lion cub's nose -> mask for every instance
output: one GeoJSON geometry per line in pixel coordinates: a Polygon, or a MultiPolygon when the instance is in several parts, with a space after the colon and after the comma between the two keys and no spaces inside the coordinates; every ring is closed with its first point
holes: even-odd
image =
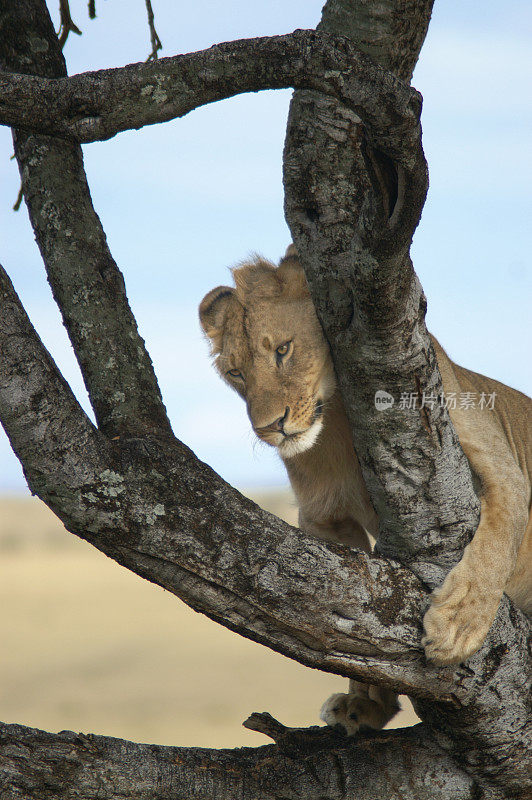
{"type": "Polygon", "coordinates": [[[279,432],[284,433],[284,424],[288,416],[289,412],[289,407],[287,407],[283,416],[280,417],[273,422],[266,426],[261,427],[256,429],[257,433],[275,432],[279,432]]]}

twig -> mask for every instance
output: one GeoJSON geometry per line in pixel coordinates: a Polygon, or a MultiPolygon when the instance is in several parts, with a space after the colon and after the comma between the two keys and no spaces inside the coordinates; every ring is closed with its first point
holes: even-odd
{"type": "MultiPolygon", "coordinates": [[[[82,31],[76,26],[71,17],[69,5],[69,0],[59,0],[60,20],[60,27],[58,33],[60,47],[63,48],[68,38],[70,32],[76,33],[78,35],[82,35],[82,31]]],[[[90,2],[89,4],[89,17],[90,15],[90,2]]]]}
{"type": "Polygon", "coordinates": [[[276,741],[291,730],[274,718],[267,712],[254,712],[241,724],[247,729],[261,733],[276,741]]]}
{"type": "Polygon", "coordinates": [[[148,18],[148,23],[150,31],[150,35],[152,50],[150,54],[146,60],[149,61],[158,59],[158,51],[162,48],[162,44],[155,28],[154,17],[154,13],[152,7],[151,0],[145,0],[145,2],[148,18]]]}
{"type": "Polygon", "coordinates": [[[22,185],[21,185],[18,192],[17,198],[14,205],[13,206],[13,210],[17,212],[20,208],[23,198],[23,190],[22,185]]]}
{"type": "Polygon", "coordinates": [[[89,19],[95,19],[96,15],[95,0],[89,0],[88,5],[88,11],[89,19]]]}
{"type": "Polygon", "coordinates": [[[242,723],[245,728],[261,733],[272,739],[282,752],[297,758],[301,752],[308,753],[328,750],[332,747],[352,747],[364,740],[373,738],[382,732],[370,731],[366,733],[358,732],[357,737],[347,737],[344,729],[339,724],[333,727],[315,725],[303,728],[294,728],[285,726],[267,712],[254,712],[242,723]]]}
{"type": "MultiPolygon", "coordinates": [[[[18,211],[20,208],[22,201],[23,197],[23,193],[22,182],[21,182],[20,186],[15,203],[13,206],[13,211],[18,211]]],[[[10,156],[10,161],[14,161],[16,157],[14,153],[10,156]]]]}

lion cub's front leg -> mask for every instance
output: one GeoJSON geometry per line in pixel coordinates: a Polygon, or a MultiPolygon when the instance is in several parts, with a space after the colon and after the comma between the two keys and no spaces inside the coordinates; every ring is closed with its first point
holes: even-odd
{"type": "MultiPolygon", "coordinates": [[[[503,445],[499,446],[498,461],[494,460],[486,445],[469,443],[458,431],[463,449],[472,467],[482,482],[481,515],[479,524],[473,539],[465,549],[462,559],[449,573],[441,586],[433,592],[430,606],[423,620],[425,635],[422,641],[428,660],[439,665],[463,662],[480,648],[496,615],[502,596],[515,566],[517,552],[526,527],[528,512],[528,497],[522,474],[509,454],[505,457],[503,445]]],[[[491,443],[495,450],[495,435],[491,443]]]]}
{"type": "Polygon", "coordinates": [[[364,728],[381,729],[391,720],[400,709],[396,693],[391,690],[373,685],[369,685],[353,680],[349,680],[349,693],[337,693],[332,695],[323,705],[320,712],[320,717],[327,725],[332,726],[339,724],[345,729],[349,736],[364,728]]]}

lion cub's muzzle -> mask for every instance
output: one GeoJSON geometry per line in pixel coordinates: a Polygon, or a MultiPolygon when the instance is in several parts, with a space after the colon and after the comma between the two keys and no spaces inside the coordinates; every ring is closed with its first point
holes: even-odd
{"type": "Polygon", "coordinates": [[[283,415],[266,425],[259,426],[253,425],[254,431],[260,439],[273,446],[277,447],[286,455],[305,450],[314,442],[321,427],[321,417],[323,413],[323,402],[319,398],[313,405],[312,413],[306,414],[304,420],[300,413],[291,413],[290,407],[286,407],[283,415]],[[308,436],[312,430],[312,436],[308,436]]]}
{"type": "Polygon", "coordinates": [[[284,431],[285,422],[287,421],[290,410],[287,406],[283,415],[267,425],[259,427],[253,426],[257,436],[270,444],[277,446],[288,434],[284,431]]]}

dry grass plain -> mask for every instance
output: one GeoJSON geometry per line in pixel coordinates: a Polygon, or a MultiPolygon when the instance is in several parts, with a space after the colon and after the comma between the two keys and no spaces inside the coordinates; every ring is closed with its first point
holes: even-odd
{"type": "MultiPolygon", "coordinates": [[[[253,711],[266,710],[291,727],[318,723],[319,706],[330,693],[345,690],[347,680],[306,668],[234,634],[193,611],[163,589],[146,582],[65,531],[61,523],[36,499],[0,498],[0,720],[55,731],[66,729],[104,734],[143,742],[214,747],[252,746],[268,743],[264,736],[242,729],[241,722],[253,711]]],[[[257,492],[249,494],[260,504],[294,524],[297,512],[288,492],[257,492]]],[[[408,701],[403,697],[403,710],[391,727],[412,724],[416,719],[408,701]]]]}

